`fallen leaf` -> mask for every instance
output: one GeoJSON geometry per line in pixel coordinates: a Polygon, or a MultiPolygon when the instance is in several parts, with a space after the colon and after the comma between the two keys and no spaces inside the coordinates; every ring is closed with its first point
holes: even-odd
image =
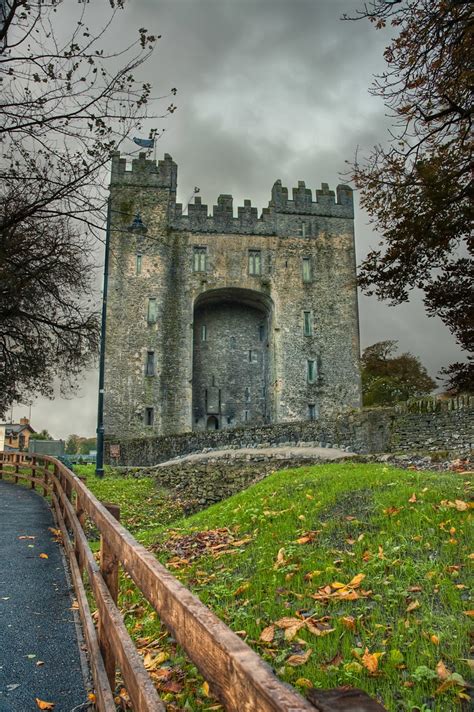
{"type": "Polygon", "coordinates": [[[353,577],[353,579],[349,582],[348,586],[354,588],[358,587],[363,579],[367,576],[366,575],[362,573],[360,573],[353,577]]]}
{"type": "Polygon", "coordinates": [[[378,669],[379,659],[384,653],[382,652],[370,653],[367,646],[363,655],[362,656],[361,661],[364,667],[372,674],[376,673],[378,669]]]}
{"type": "Polygon", "coordinates": [[[354,617],[352,616],[344,616],[340,619],[344,627],[350,630],[351,630],[355,631],[356,627],[356,622],[354,617]]]}
{"type": "Polygon", "coordinates": [[[37,666],[39,667],[44,665],[44,661],[40,660],[39,659],[36,663],[36,667],[37,666]]]}
{"type": "Polygon", "coordinates": [[[441,659],[437,664],[436,668],[436,672],[438,676],[439,680],[443,681],[447,680],[450,676],[451,675],[451,671],[449,671],[445,664],[441,659]]]}
{"type": "Polygon", "coordinates": [[[280,628],[285,629],[293,627],[296,624],[301,623],[305,624],[304,623],[300,618],[290,617],[284,617],[276,621],[275,620],[275,625],[280,628]]]}
{"type": "MultiPolygon", "coordinates": [[[[40,553],[38,558],[47,559],[49,558],[47,554],[45,553],[40,553]]],[[[47,709],[49,708],[44,708],[47,709]]]]}
{"type": "Polygon", "coordinates": [[[163,651],[154,657],[151,653],[147,653],[144,658],[144,666],[148,671],[153,670],[167,660],[170,656],[165,652],[163,651]]]}
{"type": "Polygon", "coordinates": [[[23,540],[34,540],[35,538],[35,536],[27,535],[21,535],[23,536],[19,536],[18,539],[23,540]]]}
{"type": "Polygon", "coordinates": [[[306,678],[298,678],[294,684],[299,687],[304,687],[310,689],[314,687],[313,683],[308,679],[306,678]]]}
{"type": "Polygon", "coordinates": [[[467,611],[463,611],[464,615],[466,615],[470,617],[474,617],[474,610],[469,610],[467,611]]]}
{"type": "Polygon", "coordinates": [[[439,645],[440,640],[438,636],[434,634],[433,633],[430,637],[431,642],[436,645],[439,645]]]}
{"type": "Polygon", "coordinates": [[[469,504],[467,502],[460,500],[455,499],[455,508],[459,511],[465,511],[469,508],[469,504]]]}
{"type": "Polygon", "coordinates": [[[234,591],[234,595],[236,596],[241,594],[247,590],[248,590],[250,586],[250,582],[244,582],[234,591]]]}
{"type": "Polygon", "coordinates": [[[35,698],[36,703],[38,708],[42,710],[53,710],[55,706],[55,703],[51,702],[44,701],[38,698],[35,698]]]}
{"type": "Polygon", "coordinates": [[[413,493],[411,497],[408,500],[408,502],[413,503],[417,502],[417,500],[416,493],[413,493]]]}
{"type": "Polygon", "coordinates": [[[284,634],[285,640],[289,641],[293,640],[293,639],[301,628],[305,626],[305,622],[303,621],[299,621],[290,627],[287,627],[284,634]]]}
{"type": "Polygon", "coordinates": [[[282,566],[286,563],[285,555],[285,551],[283,547],[278,551],[277,558],[273,567],[276,570],[282,566]]]}
{"type": "Polygon", "coordinates": [[[303,654],[296,654],[292,655],[286,660],[286,664],[293,666],[299,666],[305,664],[308,660],[312,653],[312,649],[308,647],[308,650],[303,654]]]}
{"type": "Polygon", "coordinates": [[[259,639],[264,642],[270,642],[273,640],[275,631],[275,627],[274,625],[270,625],[265,628],[261,633],[259,639]]]}
{"type": "Polygon", "coordinates": [[[95,703],[97,700],[96,695],[93,693],[89,693],[88,696],[88,700],[93,703],[95,703]]]}
{"type": "Polygon", "coordinates": [[[417,600],[410,602],[406,609],[406,612],[411,612],[419,608],[421,604],[419,604],[421,603],[417,600]]]}
{"type": "Polygon", "coordinates": [[[208,697],[209,695],[210,688],[209,687],[209,683],[206,681],[202,684],[201,689],[201,690],[204,696],[208,697]]]}

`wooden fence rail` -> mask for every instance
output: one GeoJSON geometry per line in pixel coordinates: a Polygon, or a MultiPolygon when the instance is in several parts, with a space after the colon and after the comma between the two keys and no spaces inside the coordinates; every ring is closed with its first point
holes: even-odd
{"type": "Polygon", "coordinates": [[[303,698],[292,688],[278,680],[266,663],[187,589],[120,524],[118,507],[100,502],[80,479],[54,457],[5,452],[0,454],[0,477],[10,474],[16,484],[20,479],[28,481],[33,489],[39,486],[45,496],[50,495],[69,563],[88,649],[95,689],[97,709],[101,712],[115,712],[114,693],[117,667],[121,674],[135,712],[165,712],[165,708],[128,633],[117,605],[119,564],[128,573],[144,596],[156,610],[161,620],[197,667],[228,712],[342,712],[346,710],[361,712],[383,711],[383,707],[360,691],[355,691],[352,703],[347,689],[341,693],[338,703],[338,691],[332,691],[331,702],[323,692],[320,702],[316,690],[311,703],[303,698]],[[100,556],[98,565],[89,546],[83,527],[88,517],[100,531],[100,556]],[[94,626],[82,578],[85,571],[98,611],[98,626],[94,626]]]}

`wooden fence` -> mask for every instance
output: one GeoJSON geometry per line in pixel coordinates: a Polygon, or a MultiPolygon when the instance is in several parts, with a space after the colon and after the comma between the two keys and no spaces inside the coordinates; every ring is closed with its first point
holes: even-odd
{"type": "Polygon", "coordinates": [[[312,702],[307,701],[292,688],[279,681],[265,662],[187,589],[119,523],[118,507],[101,503],[88,489],[84,483],[59,461],[50,456],[0,452],[0,479],[7,474],[17,483],[20,479],[29,482],[32,489],[38,488],[44,496],[50,496],[68,559],[88,649],[96,696],[96,706],[99,712],[116,712],[113,695],[118,667],[135,712],[165,712],[165,708],[128,633],[117,605],[119,564],[126,571],[159,615],[161,620],[197,667],[228,712],[342,712],[347,709],[362,712],[376,712],[385,708],[359,691],[354,691],[354,698],[348,690],[326,692],[313,691],[312,702]],[[98,564],[90,548],[83,527],[88,517],[100,531],[100,558],[98,564]],[[94,625],[84,587],[84,572],[88,579],[98,611],[98,626],[94,625]]]}

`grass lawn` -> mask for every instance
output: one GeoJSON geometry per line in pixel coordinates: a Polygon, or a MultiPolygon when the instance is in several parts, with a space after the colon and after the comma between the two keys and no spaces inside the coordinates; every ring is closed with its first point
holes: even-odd
{"type": "MultiPolygon", "coordinates": [[[[469,702],[467,683],[472,667],[468,637],[473,605],[469,601],[469,567],[473,559],[472,510],[469,505],[471,483],[463,473],[436,473],[394,469],[384,465],[345,462],[281,471],[227,500],[187,518],[181,518],[179,506],[149,478],[124,479],[109,473],[101,482],[90,474],[86,483],[99,498],[120,504],[123,524],[165,564],[275,669],[278,675],[304,693],[306,688],[354,685],[379,698],[390,712],[468,710],[469,702]]],[[[156,614],[142,599],[129,579],[122,577],[120,602],[129,630],[145,656],[145,661],[170,710],[218,710],[205,684],[157,620],[156,614]]],[[[76,472],[86,475],[92,469],[77,467],[76,472]]]]}

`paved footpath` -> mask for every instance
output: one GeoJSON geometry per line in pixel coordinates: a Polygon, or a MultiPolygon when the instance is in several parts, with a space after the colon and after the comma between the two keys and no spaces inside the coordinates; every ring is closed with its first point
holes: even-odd
{"type": "Polygon", "coordinates": [[[54,712],[69,712],[79,706],[78,712],[86,712],[89,708],[77,633],[76,612],[71,609],[73,600],[71,586],[66,575],[61,548],[47,527],[55,527],[50,509],[42,497],[29,489],[0,480],[0,712],[39,712],[34,698],[55,703],[54,712]],[[48,558],[39,557],[43,552],[48,558]]]}

